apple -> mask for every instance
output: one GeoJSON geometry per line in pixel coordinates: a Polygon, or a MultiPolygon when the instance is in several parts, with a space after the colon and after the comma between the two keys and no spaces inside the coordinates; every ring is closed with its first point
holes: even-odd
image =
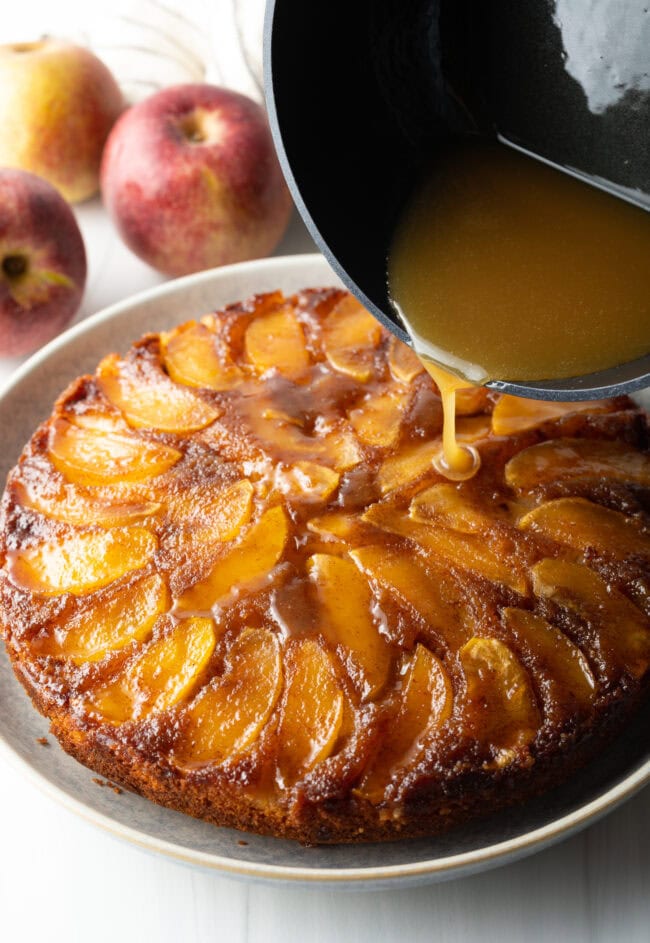
{"type": "Polygon", "coordinates": [[[113,76],[104,64],[87,49],[57,39],[45,38],[39,42],[0,45],[0,165],[31,171],[51,182],[69,202],[78,202],[91,196],[98,190],[101,155],[108,132],[124,108],[123,96],[113,76]]]}
{"type": "Polygon", "coordinates": [[[0,168],[0,355],[16,356],[30,352],[57,334],[74,315],[80,304],[86,277],[86,255],[83,240],[72,210],[56,189],[46,181],[31,173],[16,169],[0,168]]]}
{"type": "Polygon", "coordinates": [[[211,267],[269,255],[284,234],[293,205],[279,165],[265,113],[255,101],[233,91],[206,84],[184,84],[165,89],[136,104],[121,116],[108,137],[101,168],[101,187],[105,206],[129,248],[144,261],[165,274],[181,275],[211,267]]]}

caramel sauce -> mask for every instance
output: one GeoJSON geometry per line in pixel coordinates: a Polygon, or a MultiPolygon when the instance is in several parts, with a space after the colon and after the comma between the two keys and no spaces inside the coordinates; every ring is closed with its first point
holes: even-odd
{"type": "MultiPolygon", "coordinates": [[[[493,379],[512,380],[557,379],[586,374],[641,357],[650,351],[650,217],[642,210],[503,145],[479,140],[459,142],[441,155],[411,201],[397,227],[388,262],[389,292],[419,354],[440,386],[443,401],[454,396],[449,383],[430,368],[432,362],[472,385],[493,379]]],[[[452,410],[448,400],[445,409],[445,462],[454,471],[467,465],[467,457],[459,451],[450,426],[452,410]]]]}
{"type": "Polygon", "coordinates": [[[434,460],[434,465],[438,471],[450,480],[461,481],[474,477],[480,466],[480,455],[475,448],[458,444],[456,433],[456,391],[468,388],[467,382],[444,370],[436,364],[423,357],[424,366],[437,384],[440,394],[443,411],[442,446],[441,455],[434,460]]]}

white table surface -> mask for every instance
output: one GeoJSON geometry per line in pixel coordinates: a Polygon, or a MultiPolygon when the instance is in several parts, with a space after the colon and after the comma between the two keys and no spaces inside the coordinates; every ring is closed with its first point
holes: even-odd
{"type": "MultiPolygon", "coordinates": [[[[0,941],[8,943],[109,943],[186,943],[212,941],[227,943],[348,943],[421,943],[475,943],[565,941],[572,943],[646,943],[650,940],[650,793],[648,789],[596,825],[564,843],[518,863],[474,877],[414,890],[368,893],[307,890],[239,882],[161,859],[117,840],[58,806],[0,758],[0,941]]],[[[77,210],[89,254],[89,280],[79,319],[162,280],[121,245],[97,200],[77,210]]],[[[70,23],[83,30],[96,10],[95,0],[24,0],[7,8],[0,24],[2,41],[27,38],[56,22],[60,32],[74,33],[70,23]]],[[[294,222],[280,250],[284,252],[310,251],[311,244],[299,221],[294,222]]],[[[0,390],[21,361],[0,359],[0,390]]],[[[226,14],[234,0],[191,0],[226,14]]]]}
{"type": "MultiPolygon", "coordinates": [[[[10,943],[73,943],[215,941],[231,943],[329,943],[335,941],[374,943],[434,941],[443,943],[567,941],[571,943],[648,943],[650,939],[650,790],[646,790],[602,821],[572,839],[528,859],[481,875],[421,889],[373,893],[308,890],[246,883],[189,868],[122,843],[58,806],[0,758],[0,940],[10,943]]],[[[79,319],[162,280],[122,246],[97,200],[77,210],[89,254],[89,280],[79,319]]],[[[295,218],[279,251],[308,252],[313,247],[301,223],[295,218]]],[[[0,360],[0,388],[5,384],[20,361],[0,360]]]]}

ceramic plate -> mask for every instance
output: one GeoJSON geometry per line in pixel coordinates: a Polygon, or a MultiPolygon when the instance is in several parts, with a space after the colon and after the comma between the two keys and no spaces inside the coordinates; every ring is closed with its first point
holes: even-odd
{"type": "MultiPolygon", "coordinates": [[[[650,751],[647,734],[650,710],[646,710],[610,750],[564,786],[536,800],[433,839],[355,846],[304,848],[294,843],[221,829],[155,805],[135,795],[98,788],[91,773],[56,747],[44,751],[35,741],[48,733],[47,722],[38,715],[15,679],[3,650],[0,656],[0,749],[44,790],[76,812],[112,833],[151,851],[233,876],[304,884],[372,888],[413,885],[475,872],[536,851],[593,822],[650,781],[650,751]]],[[[338,279],[321,256],[307,255],[257,261],[203,273],[168,283],[114,306],[75,327],[43,349],[20,370],[0,401],[0,424],[3,434],[0,474],[3,480],[38,423],[48,417],[54,399],[72,379],[84,372],[92,372],[101,357],[112,350],[124,352],[142,333],[164,329],[260,291],[337,284],[338,279]]]]}

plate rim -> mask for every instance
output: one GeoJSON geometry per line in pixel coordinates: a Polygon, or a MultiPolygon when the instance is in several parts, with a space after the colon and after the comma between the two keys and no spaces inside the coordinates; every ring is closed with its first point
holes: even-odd
{"type": "MultiPolygon", "coordinates": [[[[169,840],[159,838],[117,821],[76,798],[34,766],[13,747],[0,726],[0,755],[43,793],[68,810],[113,836],[147,851],[163,855],[178,862],[217,872],[230,877],[275,882],[279,880],[292,885],[340,887],[345,885],[357,888],[378,889],[397,884],[408,885],[455,878],[502,865],[548,847],[592,824],[638,792],[650,782],[650,758],[594,799],[540,827],[508,839],[475,849],[443,857],[382,866],[331,868],[308,868],[297,865],[258,863],[189,848],[169,840]]],[[[200,272],[162,283],[132,295],[101,310],[68,329],[38,351],[16,370],[0,394],[0,403],[39,368],[73,341],[136,306],[190,289],[251,271],[297,270],[321,266],[336,283],[341,281],[323,256],[316,252],[254,260],[200,272]]]]}

